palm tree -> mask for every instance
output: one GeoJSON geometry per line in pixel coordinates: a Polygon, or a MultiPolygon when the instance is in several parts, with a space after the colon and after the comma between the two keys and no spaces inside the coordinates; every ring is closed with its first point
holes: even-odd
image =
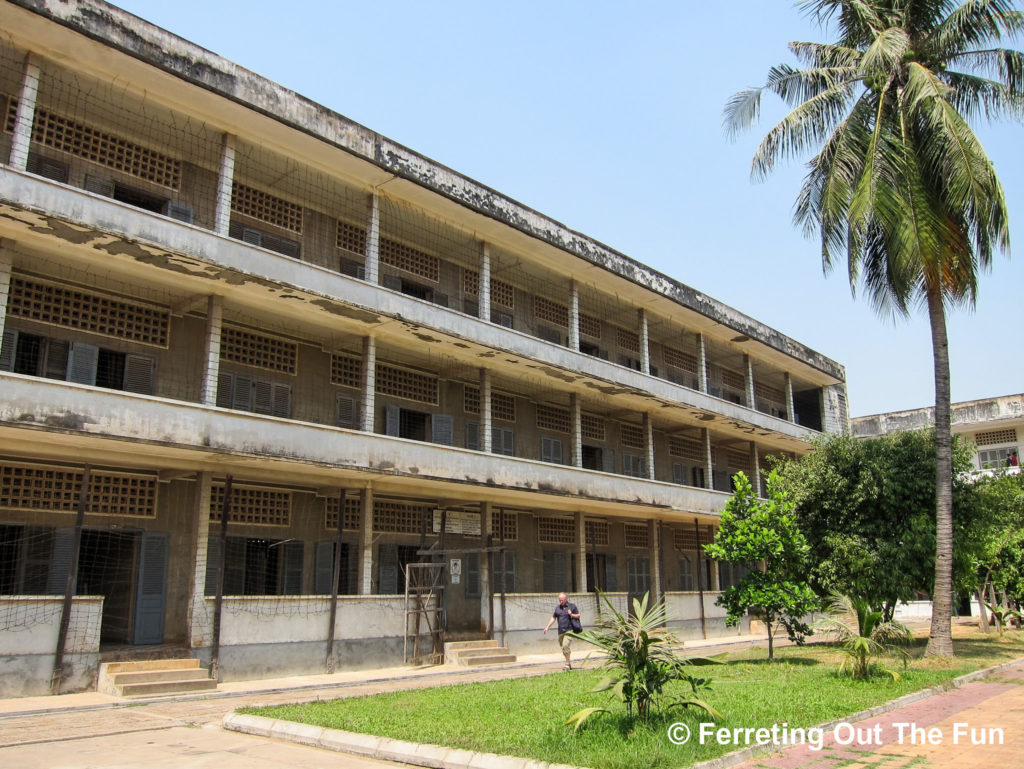
{"type": "Polygon", "coordinates": [[[936,554],[932,625],[926,653],[951,657],[952,531],[950,384],[946,315],[949,308],[975,303],[978,271],[989,267],[994,252],[1009,250],[1007,215],[1001,184],[969,122],[978,118],[1021,117],[1024,112],[1024,55],[999,45],[1024,30],[1024,18],[1009,0],[799,0],[798,4],[824,27],[834,25],[839,38],[832,44],[794,42],[788,47],[805,68],[778,65],[770,70],[765,86],[735,93],[725,108],[725,126],[731,135],[759,118],[761,93],[765,88],[781,97],[792,109],[763,139],[753,159],[752,176],[763,179],[779,161],[816,149],[795,206],[794,218],[806,234],[820,237],[825,274],[845,258],[852,290],[861,285],[875,309],[883,316],[906,317],[915,306],[926,306],[932,336],[936,406],[936,554]]]}
{"type": "MultiPolygon", "coordinates": [[[[875,657],[900,652],[906,660],[906,652],[901,648],[912,641],[913,635],[906,626],[895,620],[886,621],[882,611],[872,609],[866,600],[838,594],[832,594],[827,609],[828,616],[815,623],[815,629],[826,635],[832,635],[840,645],[846,657],[840,666],[840,672],[844,672],[848,666],[854,678],[865,680],[871,676],[873,668],[871,660],[875,657]]],[[[893,671],[881,669],[897,681],[901,677],[893,671]]]]}

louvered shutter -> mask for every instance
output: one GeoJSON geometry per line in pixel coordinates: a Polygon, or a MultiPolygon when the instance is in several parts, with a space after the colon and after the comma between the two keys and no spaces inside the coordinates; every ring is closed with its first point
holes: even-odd
{"type": "Polygon", "coordinates": [[[688,466],[682,463],[674,462],[672,465],[672,474],[674,483],[683,485],[687,483],[688,474],[688,466]]]}
{"type": "Polygon", "coordinates": [[[465,597],[468,599],[480,598],[481,594],[480,553],[471,552],[464,555],[463,560],[463,576],[465,587],[465,597]]]}
{"type": "Polygon", "coordinates": [[[302,595],[302,584],[304,549],[304,543],[300,541],[294,541],[281,544],[283,565],[282,594],[287,595],[302,595]]]}
{"type": "Polygon", "coordinates": [[[272,384],[272,414],[277,417],[284,418],[291,418],[292,414],[292,403],[291,386],[283,384],[272,384]]]}
{"type": "Polygon", "coordinates": [[[217,572],[219,567],[221,556],[220,539],[219,535],[209,535],[208,540],[204,594],[207,596],[216,596],[216,588],[217,572]]]}
{"type": "Polygon", "coordinates": [[[114,193],[114,183],[112,180],[90,174],[86,174],[84,184],[84,189],[89,192],[106,197],[113,197],[114,193]]]}
{"type": "Polygon", "coordinates": [[[605,562],[605,588],[606,592],[614,592],[618,590],[617,570],[616,559],[616,555],[607,555],[605,562]]]}
{"type": "Polygon", "coordinates": [[[548,437],[542,437],[541,454],[542,461],[554,463],[558,464],[562,464],[562,440],[548,437]]]}
{"type": "Polygon", "coordinates": [[[67,367],[67,381],[84,384],[95,384],[99,352],[99,348],[93,345],[77,342],[70,344],[67,367]]]}
{"type": "Polygon", "coordinates": [[[358,413],[357,402],[354,398],[338,393],[336,401],[336,425],[340,427],[353,428],[357,427],[358,413]]]}
{"type": "Polygon", "coordinates": [[[128,354],[125,358],[125,365],[123,387],[125,391],[150,395],[154,394],[155,388],[155,372],[156,362],[154,358],[142,355],[128,354]]]}
{"type": "Polygon", "coordinates": [[[566,553],[561,551],[543,551],[543,591],[551,593],[566,591],[568,587],[566,576],[566,553]]]}
{"type": "Polygon", "coordinates": [[[218,384],[216,400],[216,406],[223,408],[233,408],[233,400],[234,375],[230,372],[220,371],[218,375],[218,384]]]}
{"type": "Polygon", "coordinates": [[[249,411],[253,411],[253,378],[248,376],[233,374],[232,400],[231,407],[236,410],[249,411]]]}
{"type": "Polygon", "coordinates": [[[431,416],[431,442],[450,446],[454,445],[454,421],[452,415],[446,415],[436,414],[431,416]]]}
{"type": "Polygon", "coordinates": [[[68,361],[70,350],[70,343],[66,341],[52,339],[48,339],[46,343],[46,359],[44,371],[44,376],[47,378],[65,380],[67,376],[68,365],[68,361]]]}
{"type": "Polygon", "coordinates": [[[389,436],[398,437],[400,433],[400,408],[397,406],[385,406],[385,434],[389,436]]]}
{"type": "Polygon", "coordinates": [[[379,283],[385,288],[400,292],[402,288],[402,283],[401,279],[395,276],[387,275],[382,275],[379,283]]]}
{"type": "Polygon", "coordinates": [[[465,448],[473,450],[480,450],[480,434],[479,423],[473,422],[467,422],[465,426],[465,448]]]}
{"type": "Polygon", "coordinates": [[[224,595],[245,595],[245,581],[246,539],[242,537],[228,537],[227,542],[225,562],[224,595]]]}
{"type": "Polygon", "coordinates": [[[14,366],[18,332],[14,330],[9,330],[5,329],[0,344],[0,371],[14,371],[14,366]]]}
{"type": "Polygon", "coordinates": [[[378,594],[389,595],[398,593],[398,572],[399,566],[397,545],[383,543],[378,546],[379,569],[378,574],[378,594]]]}
{"type": "Polygon", "coordinates": [[[133,643],[137,645],[148,644],[157,644],[163,642],[166,599],[167,566],[169,539],[165,532],[143,532],[139,546],[139,559],[136,590],[133,636],[133,643]]]}
{"type": "Polygon", "coordinates": [[[321,595],[327,595],[332,593],[332,587],[334,552],[335,542],[317,542],[315,560],[315,578],[314,593],[321,595]]]}
{"type": "Polygon", "coordinates": [[[246,227],[242,227],[242,233],[241,240],[251,245],[260,246],[262,245],[262,233],[258,230],[246,227]]]}
{"type": "Polygon", "coordinates": [[[54,530],[53,534],[50,565],[47,580],[47,594],[54,595],[65,595],[67,578],[71,559],[74,534],[74,529],[70,527],[62,527],[54,530]]]}
{"type": "Polygon", "coordinates": [[[615,459],[614,450],[606,448],[602,450],[602,468],[604,472],[615,473],[615,459]]]}
{"type": "Polygon", "coordinates": [[[185,203],[171,201],[167,201],[164,207],[163,214],[171,218],[188,224],[192,224],[194,219],[194,213],[192,207],[185,203]]]}
{"type": "Polygon", "coordinates": [[[256,413],[269,415],[273,413],[273,384],[265,380],[257,379],[254,384],[253,391],[253,405],[252,410],[256,413]]]}

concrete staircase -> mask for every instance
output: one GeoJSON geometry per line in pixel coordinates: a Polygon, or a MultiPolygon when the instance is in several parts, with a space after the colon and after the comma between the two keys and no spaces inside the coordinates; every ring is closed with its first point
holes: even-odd
{"type": "Polygon", "coordinates": [[[465,666],[479,666],[511,663],[516,661],[516,656],[511,654],[506,647],[499,647],[497,640],[471,640],[469,641],[445,642],[445,662],[465,666]]]}
{"type": "Polygon", "coordinates": [[[217,682],[209,677],[208,671],[200,666],[199,659],[161,659],[104,663],[100,664],[97,686],[98,691],[116,696],[125,697],[157,696],[170,694],[195,693],[217,689],[217,682]]]}

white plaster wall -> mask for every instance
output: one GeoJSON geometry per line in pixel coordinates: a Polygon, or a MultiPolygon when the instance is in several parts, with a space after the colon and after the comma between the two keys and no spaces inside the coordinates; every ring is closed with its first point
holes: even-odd
{"type": "MultiPolygon", "coordinates": [[[[670,623],[674,621],[700,619],[700,594],[695,591],[665,592],[665,600],[670,623]]],[[[724,619],[727,615],[726,609],[714,604],[720,593],[716,591],[704,591],[704,613],[705,619],[724,619]]]]}
{"type": "MultiPolygon", "coordinates": [[[[0,596],[0,656],[54,654],[56,649],[63,598],[58,596],[0,596]]],[[[76,596],[73,600],[66,649],[67,654],[98,653],[103,602],[103,596],[76,596]]]]}

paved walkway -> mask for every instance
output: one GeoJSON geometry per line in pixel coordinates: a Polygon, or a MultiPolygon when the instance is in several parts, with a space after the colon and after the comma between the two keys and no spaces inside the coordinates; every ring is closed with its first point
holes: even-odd
{"type": "MultiPolygon", "coordinates": [[[[524,656],[513,665],[477,670],[457,667],[395,668],[222,684],[216,693],[128,701],[94,692],[60,696],[0,700],[0,766],[22,769],[111,769],[167,767],[178,769],[314,769],[343,766],[361,769],[393,769],[395,764],[333,753],[316,748],[228,732],[219,726],[225,714],[243,705],[266,705],[544,674],[561,669],[561,654],[524,656]]],[[[801,747],[742,763],[742,769],[951,769],[966,766],[992,767],[1018,765],[1024,752],[1024,664],[1023,660],[1010,669],[964,687],[903,706],[897,710],[853,725],[856,734],[881,744],[840,746],[829,736],[820,752],[801,747]],[[898,723],[915,724],[917,731],[905,726],[900,745],[898,723]],[[990,744],[973,744],[984,737],[990,744]]],[[[763,644],[763,639],[747,637],[728,644],[687,642],[688,651],[712,653],[763,644]]]]}

